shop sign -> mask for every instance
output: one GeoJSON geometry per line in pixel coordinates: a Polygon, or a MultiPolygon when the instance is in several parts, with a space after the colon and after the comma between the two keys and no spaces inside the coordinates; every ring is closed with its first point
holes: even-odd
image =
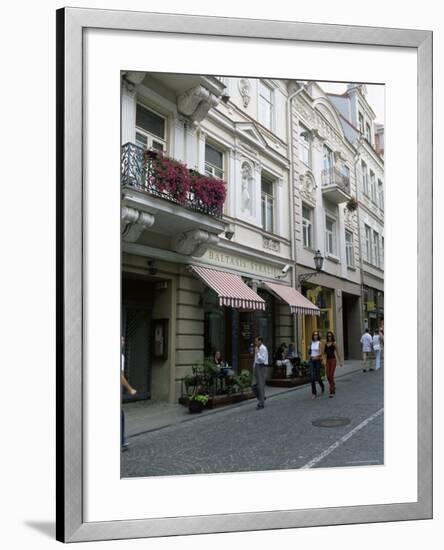
{"type": "Polygon", "coordinates": [[[250,275],[272,277],[274,278],[281,273],[279,267],[255,260],[249,259],[236,255],[210,249],[209,249],[202,258],[210,262],[211,264],[219,266],[243,271],[246,275],[250,275]]]}

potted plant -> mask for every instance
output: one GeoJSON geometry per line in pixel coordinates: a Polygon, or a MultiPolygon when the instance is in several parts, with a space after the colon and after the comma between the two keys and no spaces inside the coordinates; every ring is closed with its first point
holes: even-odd
{"type": "Polygon", "coordinates": [[[346,204],[346,208],[351,212],[355,211],[357,209],[358,205],[358,203],[355,197],[351,197],[346,204]]]}
{"type": "Polygon", "coordinates": [[[208,402],[209,398],[207,394],[201,393],[196,393],[189,397],[189,401],[188,405],[190,413],[194,414],[195,413],[201,413],[208,402]]]}

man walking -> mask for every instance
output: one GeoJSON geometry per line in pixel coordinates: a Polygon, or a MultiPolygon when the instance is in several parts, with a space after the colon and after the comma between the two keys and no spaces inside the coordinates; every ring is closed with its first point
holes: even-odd
{"type": "Polygon", "coordinates": [[[368,327],[364,329],[365,331],[360,340],[362,346],[363,360],[363,372],[367,372],[367,370],[371,370],[369,368],[370,354],[372,350],[372,336],[370,335],[368,327]]]}
{"type": "Polygon", "coordinates": [[[258,400],[257,409],[264,409],[265,391],[265,383],[266,367],[268,364],[268,351],[266,347],[263,343],[263,338],[258,335],[255,339],[254,374],[256,379],[257,389],[257,398],[258,400]]]}

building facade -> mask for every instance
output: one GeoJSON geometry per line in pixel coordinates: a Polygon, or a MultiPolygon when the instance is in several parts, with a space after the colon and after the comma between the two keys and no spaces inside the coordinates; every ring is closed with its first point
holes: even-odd
{"type": "Polygon", "coordinates": [[[300,328],[301,352],[305,357],[313,329],[319,330],[323,339],[330,329],[335,335],[341,356],[347,358],[360,358],[361,302],[361,280],[359,256],[358,214],[350,205],[357,192],[354,166],[356,151],[354,146],[345,136],[338,112],[320,86],[314,82],[300,85],[295,84],[295,95],[292,104],[292,137],[295,197],[294,207],[296,256],[298,280],[302,274],[314,272],[313,255],[318,249],[324,258],[323,270],[306,281],[302,275],[301,288],[303,293],[321,309],[320,318],[305,318],[300,328]]]}
{"type": "MultiPolygon", "coordinates": [[[[287,286],[292,285],[292,272],[282,273],[283,267],[294,264],[291,227],[291,192],[287,119],[287,86],[285,81],[139,73],[126,73],[122,78],[122,333],[125,337],[128,374],[141,397],[175,402],[180,394],[180,379],[190,372],[192,366],[218,349],[234,370],[251,369],[253,360],[252,338],[261,333],[270,352],[282,342],[294,339],[294,315],[288,305],[266,282],[287,286]],[[224,182],[226,196],[219,211],[198,200],[197,187],[181,196],[177,187],[166,197],[165,188],[172,189],[168,174],[190,169],[214,182],[224,182]],[[223,300],[214,280],[222,273],[237,276],[233,284],[242,284],[247,303],[223,300]],[[247,301],[249,289],[254,295],[251,301],[247,301]]],[[[229,277],[220,282],[229,286],[229,277]]]]}
{"type": "Polygon", "coordinates": [[[121,186],[122,199],[122,333],[125,337],[126,372],[133,386],[138,388],[138,398],[176,402],[181,392],[181,381],[194,366],[217,349],[236,372],[253,367],[253,335],[262,334],[271,356],[280,343],[294,341],[303,357],[312,329],[333,330],[346,357],[356,357],[359,352],[359,333],[363,323],[361,298],[364,281],[378,288],[371,278],[374,266],[368,262],[366,279],[361,274],[359,213],[346,207],[349,200],[359,196],[359,172],[356,168],[357,147],[346,134],[339,110],[316,83],[302,86],[293,81],[127,72],[122,74],[121,186]],[[325,259],[323,272],[299,285],[298,274],[313,271],[313,251],[320,249],[325,259]],[[308,298],[303,307],[296,305],[299,291],[308,298]]]}
{"type": "Polygon", "coordinates": [[[362,291],[362,310],[363,326],[373,331],[383,325],[384,315],[384,187],[384,128],[382,124],[375,124],[375,114],[367,100],[366,85],[348,85],[347,90],[342,96],[330,95],[329,98],[339,111],[345,134],[350,142],[354,144],[356,151],[355,173],[358,208],[357,210],[360,240],[362,291]]]}

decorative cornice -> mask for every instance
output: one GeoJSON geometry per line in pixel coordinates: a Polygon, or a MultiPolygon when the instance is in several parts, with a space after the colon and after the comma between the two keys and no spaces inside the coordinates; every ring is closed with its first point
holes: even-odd
{"type": "Polygon", "coordinates": [[[244,78],[242,78],[241,80],[240,78],[238,85],[240,93],[242,97],[243,103],[244,108],[247,108],[249,104],[251,97],[251,84],[249,80],[244,78]]]}
{"type": "Polygon", "coordinates": [[[218,235],[200,229],[196,229],[175,235],[172,239],[172,249],[176,252],[188,256],[201,257],[207,251],[208,247],[217,245],[219,241],[218,235]]]}
{"type": "Polygon", "coordinates": [[[149,228],[155,223],[155,218],[152,214],[125,206],[121,210],[122,228],[122,239],[128,242],[135,242],[144,230],[149,228]]]}

